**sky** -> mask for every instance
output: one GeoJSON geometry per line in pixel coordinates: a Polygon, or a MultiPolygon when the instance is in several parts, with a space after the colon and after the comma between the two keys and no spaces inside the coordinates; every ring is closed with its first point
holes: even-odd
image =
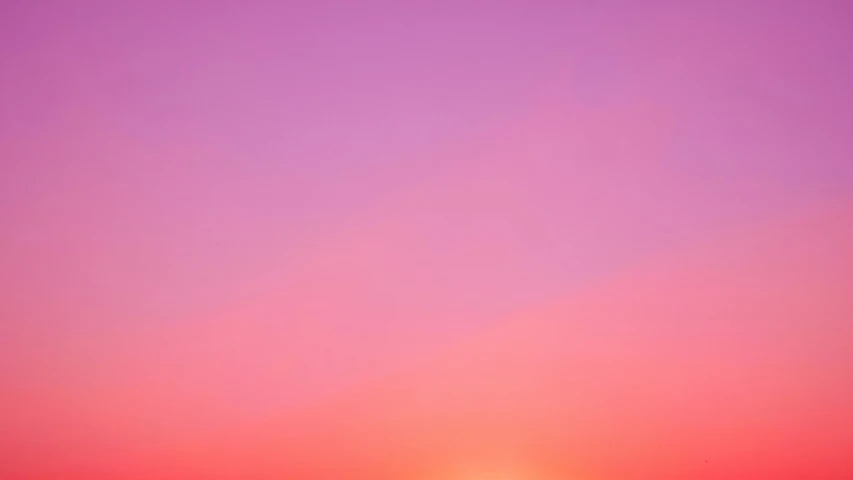
{"type": "Polygon", "coordinates": [[[12,480],[322,479],[467,480],[496,477],[510,480],[853,479],[853,89],[853,10],[843,1],[508,1],[211,1],[6,0],[0,8],[0,478],[12,480]]]}

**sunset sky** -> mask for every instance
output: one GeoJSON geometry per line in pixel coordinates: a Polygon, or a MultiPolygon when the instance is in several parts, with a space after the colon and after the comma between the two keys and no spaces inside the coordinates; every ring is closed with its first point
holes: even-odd
{"type": "Polygon", "coordinates": [[[522,1],[290,0],[0,0],[0,480],[851,480],[853,473],[853,5],[837,0],[528,0],[522,1]]]}

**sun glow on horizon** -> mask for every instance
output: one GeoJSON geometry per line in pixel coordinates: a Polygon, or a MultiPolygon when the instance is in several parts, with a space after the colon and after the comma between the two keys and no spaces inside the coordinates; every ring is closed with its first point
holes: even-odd
{"type": "Polygon", "coordinates": [[[542,476],[523,469],[498,466],[491,466],[487,467],[470,467],[457,470],[448,476],[443,478],[447,480],[546,480],[542,476]]]}

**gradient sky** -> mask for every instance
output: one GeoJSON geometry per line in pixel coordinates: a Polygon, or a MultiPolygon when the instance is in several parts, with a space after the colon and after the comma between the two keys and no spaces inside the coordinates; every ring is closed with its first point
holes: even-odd
{"type": "Polygon", "coordinates": [[[517,480],[853,479],[853,52],[853,9],[843,1],[491,1],[198,1],[32,0],[0,2],[0,477],[4,479],[329,479],[451,480],[457,469],[530,471],[517,480]]]}

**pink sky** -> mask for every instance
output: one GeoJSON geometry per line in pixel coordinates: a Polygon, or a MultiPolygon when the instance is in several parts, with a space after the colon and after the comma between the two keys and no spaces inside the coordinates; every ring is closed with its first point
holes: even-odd
{"type": "Polygon", "coordinates": [[[289,2],[34,0],[0,4],[0,478],[19,479],[373,478],[439,480],[457,463],[519,461],[545,479],[853,479],[853,94],[852,10],[834,1],[614,2],[289,2]]]}

